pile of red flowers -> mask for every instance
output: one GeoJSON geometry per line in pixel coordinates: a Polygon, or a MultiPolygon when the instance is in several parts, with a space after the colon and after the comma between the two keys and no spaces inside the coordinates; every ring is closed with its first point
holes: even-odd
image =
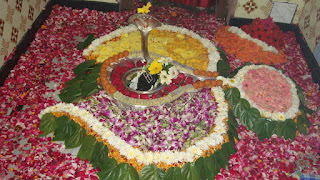
{"type": "Polygon", "coordinates": [[[129,70],[136,67],[141,67],[145,65],[146,64],[141,61],[140,60],[135,63],[133,61],[129,60],[123,63],[127,65],[126,66],[120,65],[121,64],[115,66],[112,71],[111,76],[112,85],[117,89],[117,91],[121,92],[126,95],[133,98],[137,98],[135,97],[139,95],[134,92],[130,92],[124,85],[122,79],[123,75],[129,70]]]}
{"type": "Polygon", "coordinates": [[[279,50],[283,49],[285,45],[285,38],[284,40],[285,35],[283,31],[281,31],[278,25],[277,25],[273,22],[271,17],[267,17],[269,18],[263,20],[259,18],[254,19],[252,23],[250,24],[241,26],[241,29],[251,36],[252,37],[260,40],[263,41],[279,50]]]}
{"type": "Polygon", "coordinates": [[[140,60],[135,63],[131,60],[127,60],[127,62],[125,62],[126,66],[124,66],[120,64],[115,66],[112,71],[111,76],[112,85],[117,89],[117,91],[121,92],[122,94],[132,98],[139,99],[154,99],[166,96],[169,93],[173,91],[181,86],[184,86],[188,84],[193,84],[194,82],[193,78],[189,76],[187,76],[183,73],[179,73],[177,77],[178,78],[172,79],[171,85],[166,86],[160,91],[156,93],[150,95],[148,94],[142,94],[132,91],[131,91],[126,87],[124,85],[122,78],[125,73],[132,68],[141,67],[145,65],[145,63],[142,63],[140,60]]]}

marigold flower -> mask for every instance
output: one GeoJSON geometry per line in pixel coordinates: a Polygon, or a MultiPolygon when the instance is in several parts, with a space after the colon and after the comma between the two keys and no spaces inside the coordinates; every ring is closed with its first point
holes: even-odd
{"type": "Polygon", "coordinates": [[[148,2],[147,5],[143,6],[142,8],[138,8],[137,10],[137,14],[138,13],[146,14],[150,12],[149,8],[152,6],[150,2],[148,2]]]}
{"type": "Polygon", "coordinates": [[[162,63],[161,63],[157,61],[153,61],[150,65],[148,69],[152,75],[155,74],[159,74],[157,73],[161,72],[162,68],[162,63]]]}

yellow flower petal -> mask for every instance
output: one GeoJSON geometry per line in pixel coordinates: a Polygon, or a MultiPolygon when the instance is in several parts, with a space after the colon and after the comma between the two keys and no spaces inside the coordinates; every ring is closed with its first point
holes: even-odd
{"type": "Polygon", "coordinates": [[[157,73],[161,72],[162,68],[162,64],[157,61],[153,61],[148,68],[148,69],[152,75],[155,74],[159,74],[157,73]]]}
{"type": "Polygon", "coordinates": [[[137,10],[137,14],[138,13],[146,14],[150,12],[149,8],[152,6],[150,2],[148,2],[147,5],[143,6],[142,8],[138,8],[137,10]]]}

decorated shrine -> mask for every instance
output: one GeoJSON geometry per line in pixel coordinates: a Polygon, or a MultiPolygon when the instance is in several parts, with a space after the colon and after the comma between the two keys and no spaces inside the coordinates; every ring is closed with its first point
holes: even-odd
{"type": "Polygon", "coordinates": [[[55,5],[50,16],[41,27],[26,53],[22,55],[18,64],[1,88],[3,108],[13,107],[24,104],[23,110],[12,109],[9,117],[1,110],[1,115],[5,122],[1,127],[1,139],[3,143],[0,158],[1,177],[7,178],[36,179],[52,178],[57,179],[237,179],[294,179],[300,175],[296,173],[319,174],[319,111],[320,97],[319,86],[313,82],[298,43],[291,32],[284,32],[270,19],[256,19],[251,23],[240,27],[226,26],[212,14],[201,11],[195,13],[180,7],[161,6],[155,7],[150,3],[137,3],[137,11],[103,12],[88,9],[80,10],[55,5]]]}

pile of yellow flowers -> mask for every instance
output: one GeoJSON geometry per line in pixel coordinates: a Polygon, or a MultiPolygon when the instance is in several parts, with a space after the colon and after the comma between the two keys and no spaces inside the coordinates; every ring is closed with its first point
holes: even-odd
{"type": "MultiPolygon", "coordinates": [[[[176,32],[154,29],[150,34],[148,40],[149,52],[157,54],[163,56],[170,57],[174,60],[200,70],[206,70],[209,62],[208,55],[208,49],[203,47],[202,43],[198,40],[186,35],[176,32]]],[[[118,37],[99,45],[92,54],[96,57],[98,62],[102,62],[110,57],[126,50],[130,52],[137,51],[141,51],[141,36],[139,31],[128,33],[124,33],[118,37]]]]}

